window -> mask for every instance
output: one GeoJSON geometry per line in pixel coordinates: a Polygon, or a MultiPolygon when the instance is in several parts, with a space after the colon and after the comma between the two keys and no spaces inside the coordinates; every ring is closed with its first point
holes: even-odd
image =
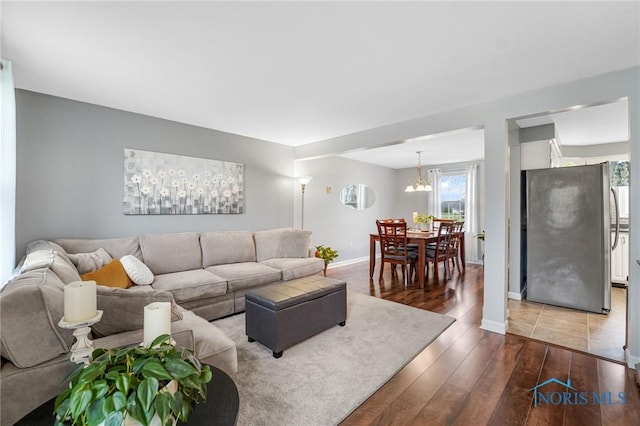
{"type": "Polygon", "coordinates": [[[440,202],[441,218],[452,219],[459,221],[465,221],[467,181],[467,177],[465,172],[457,172],[455,173],[443,173],[440,182],[440,202]]]}

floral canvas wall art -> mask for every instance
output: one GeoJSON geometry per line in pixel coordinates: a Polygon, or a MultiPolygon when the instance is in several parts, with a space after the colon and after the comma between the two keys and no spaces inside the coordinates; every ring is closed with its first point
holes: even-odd
{"type": "Polygon", "coordinates": [[[239,163],[146,151],[130,149],[124,149],[124,200],[123,207],[125,215],[164,215],[187,214],[243,214],[244,209],[243,164],[239,163]]]}

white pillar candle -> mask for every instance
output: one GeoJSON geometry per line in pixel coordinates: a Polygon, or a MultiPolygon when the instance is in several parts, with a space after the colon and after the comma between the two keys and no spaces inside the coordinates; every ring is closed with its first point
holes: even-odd
{"type": "Polygon", "coordinates": [[[417,223],[417,218],[418,212],[413,212],[412,221],[414,224],[417,223]]]}
{"type": "Polygon", "coordinates": [[[97,306],[96,281],[77,281],[67,284],[64,288],[64,320],[68,323],[79,323],[90,319],[96,316],[97,312],[97,306]]]}
{"type": "Polygon", "coordinates": [[[171,335],[171,302],[154,302],[144,307],[144,322],[143,345],[148,347],[153,341],[157,337],[164,334],[171,335]]]}

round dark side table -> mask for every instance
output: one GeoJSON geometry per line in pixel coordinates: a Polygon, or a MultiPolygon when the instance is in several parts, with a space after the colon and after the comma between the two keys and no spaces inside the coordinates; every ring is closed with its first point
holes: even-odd
{"type": "MultiPolygon", "coordinates": [[[[223,371],[211,365],[212,379],[207,386],[207,400],[203,403],[197,404],[191,414],[187,423],[178,422],[178,425],[202,426],[206,425],[227,426],[233,426],[236,424],[239,408],[239,396],[237,388],[232,379],[223,371]]],[[[37,408],[16,423],[17,426],[50,426],[54,424],[55,419],[53,415],[55,397],[37,408]]]]}

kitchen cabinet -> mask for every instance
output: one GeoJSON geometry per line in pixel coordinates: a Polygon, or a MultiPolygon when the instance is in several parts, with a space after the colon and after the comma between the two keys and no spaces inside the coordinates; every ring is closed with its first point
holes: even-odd
{"type": "Polygon", "coordinates": [[[521,170],[542,169],[546,168],[559,167],[560,165],[561,151],[554,138],[549,140],[545,140],[522,143],[520,145],[521,170]]]}
{"type": "MultiPolygon", "coordinates": [[[[612,251],[611,258],[611,279],[612,283],[626,283],[629,272],[629,234],[626,232],[620,232],[618,244],[616,248],[612,251]]],[[[612,233],[611,240],[613,242],[615,237],[615,233],[612,233]]]]}

